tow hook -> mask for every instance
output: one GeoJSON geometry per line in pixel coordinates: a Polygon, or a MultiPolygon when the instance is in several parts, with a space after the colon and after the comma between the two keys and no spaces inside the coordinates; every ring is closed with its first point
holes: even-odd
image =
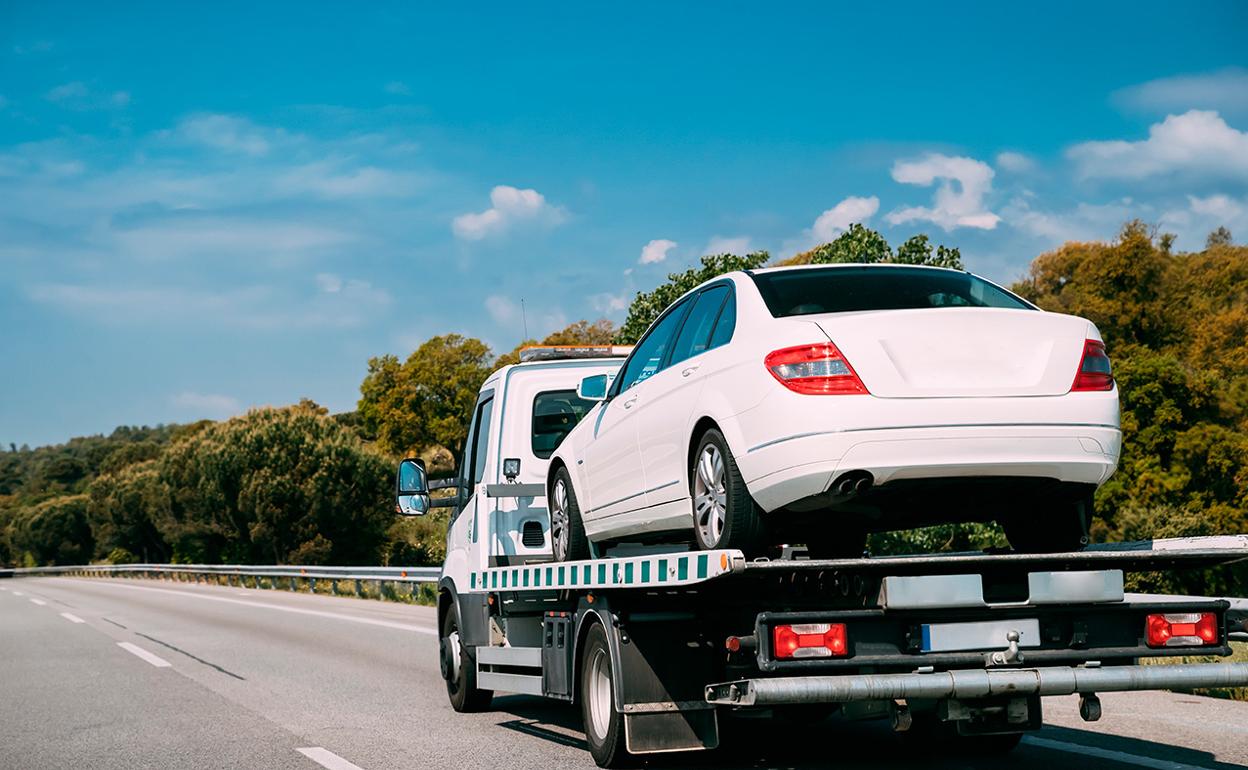
{"type": "Polygon", "coordinates": [[[1092,693],[1087,693],[1080,696],[1079,711],[1082,720],[1088,722],[1094,722],[1099,720],[1102,714],[1101,702],[1098,696],[1092,693]]]}
{"type": "Polygon", "coordinates": [[[895,700],[890,702],[890,720],[892,728],[895,732],[905,732],[910,730],[913,725],[913,718],[907,704],[901,703],[895,700]]]}
{"type": "Polygon", "coordinates": [[[991,660],[991,665],[1006,665],[1023,662],[1023,656],[1019,649],[1020,633],[1016,630],[1009,630],[1006,635],[1008,646],[1006,650],[992,653],[991,660]]]}

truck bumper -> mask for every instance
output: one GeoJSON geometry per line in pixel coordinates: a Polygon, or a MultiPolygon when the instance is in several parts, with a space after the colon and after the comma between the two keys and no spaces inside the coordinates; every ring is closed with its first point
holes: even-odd
{"type": "Polygon", "coordinates": [[[1248,686],[1248,663],[1210,663],[1199,664],[1114,666],[1099,668],[1054,667],[987,670],[963,670],[929,673],[883,674],[783,677],[748,679],[711,685],[706,688],[706,700],[711,704],[733,706],[766,706],[790,704],[832,703],[910,699],[971,699],[1030,695],[1051,696],[1126,691],[1248,686]]]}

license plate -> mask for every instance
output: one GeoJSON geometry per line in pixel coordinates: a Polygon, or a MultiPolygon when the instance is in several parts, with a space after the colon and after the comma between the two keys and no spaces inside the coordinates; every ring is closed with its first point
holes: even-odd
{"type": "Polygon", "coordinates": [[[1020,640],[1019,647],[1036,647],[1040,646],[1039,624],[1037,619],[1018,619],[997,621],[933,624],[922,624],[922,652],[939,652],[981,650],[999,650],[1008,647],[1007,634],[1011,631],[1018,631],[1020,640]]]}

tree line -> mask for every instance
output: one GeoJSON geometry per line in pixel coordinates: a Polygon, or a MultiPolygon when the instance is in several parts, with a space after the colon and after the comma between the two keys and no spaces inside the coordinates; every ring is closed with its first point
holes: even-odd
{"type": "MultiPolygon", "coordinates": [[[[405,454],[423,456],[435,474],[452,472],[479,385],[499,366],[515,362],[526,344],[632,344],[662,310],[687,290],[722,273],[773,264],[766,251],[743,255],[710,255],[632,300],[624,324],[582,321],[498,355],[480,340],[455,334],[432,337],[403,360],[390,354],[370,359],[356,411],[333,416],[310,400],[286,407],[257,409],[231,420],[149,428],[119,428],[110,435],[74,439],[60,446],[0,452],[0,564],[78,564],[90,560],[373,564],[437,564],[444,553],[445,513],[402,520],[392,514],[391,488],[394,463],[405,454]]],[[[1097,495],[1094,539],[1108,541],[1248,531],[1248,247],[1235,246],[1224,229],[1212,234],[1203,251],[1174,253],[1173,238],[1132,221],[1110,242],[1068,243],[1035,259],[1013,290],[1044,309],[1081,315],[1096,322],[1107,342],[1122,392],[1124,448],[1119,472],[1097,495]]],[[[888,262],[962,268],[961,253],[918,234],[893,248],[879,232],[855,224],[834,240],[776,264],[888,262]]],[[[1005,543],[995,525],[967,524],[872,536],[876,552],[983,547],[1005,543]]],[[[1248,594],[1248,574],[1243,569],[1149,579],[1142,587],[1248,594]]]]}

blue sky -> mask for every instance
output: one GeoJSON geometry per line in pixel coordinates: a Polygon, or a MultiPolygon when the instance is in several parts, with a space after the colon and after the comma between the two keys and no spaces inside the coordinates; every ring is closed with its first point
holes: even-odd
{"type": "Polygon", "coordinates": [[[1126,218],[1141,217],[1179,235],[1178,248],[1199,249],[1209,229],[1226,224],[1242,243],[1248,230],[1248,5],[1232,3],[890,4],[792,4],[766,14],[758,4],[377,5],[281,4],[22,4],[0,0],[0,442],[37,445],[132,424],[187,421],[310,397],[338,411],[352,408],[370,355],[406,354],[430,335],[453,332],[475,335],[504,352],[521,338],[521,298],[532,337],[582,318],[622,319],[628,299],[708,251],[764,249],[785,257],[863,220],[897,243],[918,231],[961,249],[970,269],[1004,282],[1019,277],[1034,256],[1068,239],[1110,239],[1126,218]]]}

